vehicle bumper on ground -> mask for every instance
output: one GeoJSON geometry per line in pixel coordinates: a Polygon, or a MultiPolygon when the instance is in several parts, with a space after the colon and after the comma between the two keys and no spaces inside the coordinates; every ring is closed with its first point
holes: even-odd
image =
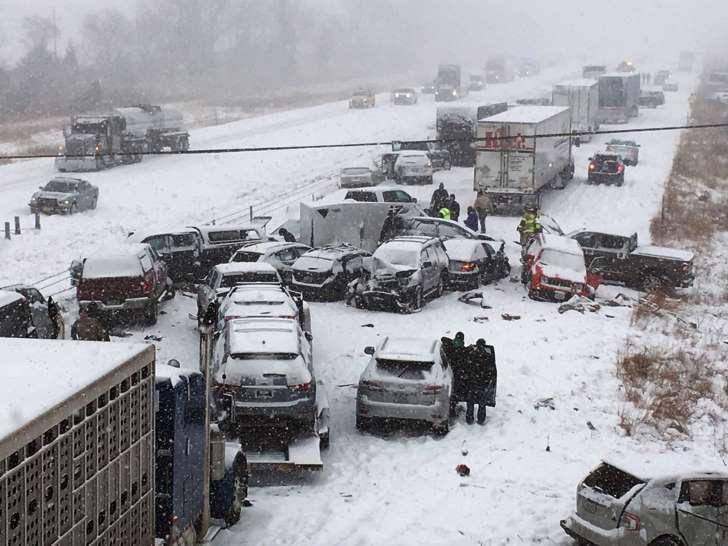
{"type": "Polygon", "coordinates": [[[395,98],[391,101],[396,105],[412,105],[416,102],[414,98],[395,98]]]}
{"type": "Polygon", "coordinates": [[[381,289],[370,289],[362,292],[361,296],[367,308],[391,309],[402,310],[408,308],[413,298],[413,291],[411,289],[400,291],[381,289]]]}
{"type": "Polygon", "coordinates": [[[154,301],[151,297],[145,297],[141,298],[131,298],[118,303],[107,303],[97,300],[79,300],[79,307],[82,308],[86,307],[91,304],[95,304],[99,312],[104,313],[117,313],[141,311],[154,301]]]}
{"type": "Polygon", "coordinates": [[[583,541],[590,545],[599,546],[637,546],[644,545],[644,541],[640,537],[638,533],[632,535],[626,534],[624,528],[610,529],[611,530],[603,529],[589,523],[578,516],[574,514],[563,520],[561,520],[560,524],[565,533],[574,539],[583,541]]]}
{"type": "Polygon", "coordinates": [[[439,398],[435,404],[429,405],[407,404],[401,404],[393,402],[382,402],[370,400],[367,395],[360,395],[357,399],[357,413],[360,417],[369,418],[421,421],[437,424],[442,422],[448,419],[449,411],[449,404],[444,402],[439,398]]]}

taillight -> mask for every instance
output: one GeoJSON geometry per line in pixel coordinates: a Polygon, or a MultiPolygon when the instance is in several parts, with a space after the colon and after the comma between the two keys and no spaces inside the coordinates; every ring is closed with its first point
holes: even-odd
{"type": "Polygon", "coordinates": [[[423,387],[423,394],[438,394],[442,391],[443,387],[442,385],[427,385],[423,387]]]}
{"type": "Polygon", "coordinates": [[[310,382],[306,383],[294,385],[288,385],[288,389],[294,392],[301,393],[308,393],[312,392],[312,383],[310,382]]]}
{"type": "Polygon", "coordinates": [[[625,512],[623,516],[623,523],[624,523],[623,527],[627,530],[632,532],[636,532],[640,530],[641,523],[639,517],[633,514],[625,512]]]}
{"type": "Polygon", "coordinates": [[[465,272],[469,272],[474,270],[475,268],[475,263],[466,262],[461,265],[461,271],[465,272]]]}
{"type": "Polygon", "coordinates": [[[621,164],[619,165],[618,166],[618,173],[622,173],[624,170],[624,166],[625,165],[621,164]]]}
{"type": "Polygon", "coordinates": [[[144,279],[140,282],[140,287],[143,294],[147,295],[151,293],[151,285],[148,280],[144,279]]]}
{"type": "Polygon", "coordinates": [[[589,165],[589,170],[594,170],[596,169],[596,165],[592,162],[590,162],[589,165]]]}

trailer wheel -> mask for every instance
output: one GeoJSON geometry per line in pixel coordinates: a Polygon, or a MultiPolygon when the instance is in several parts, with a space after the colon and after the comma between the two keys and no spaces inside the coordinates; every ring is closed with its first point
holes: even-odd
{"type": "Polygon", "coordinates": [[[157,323],[158,309],[158,305],[157,301],[154,301],[145,308],[144,313],[144,321],[145,325],[149,326],[153,326],[157,323]]]}

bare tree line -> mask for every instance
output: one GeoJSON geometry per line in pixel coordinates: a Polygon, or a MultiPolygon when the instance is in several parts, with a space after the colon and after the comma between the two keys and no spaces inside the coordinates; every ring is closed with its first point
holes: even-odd
{"type": "Polygon", "coordinates": [[[425,27],[433,22],[421,15],[422,0],[348,0],[345,10],[322,0],[160,0],[139,8],[132,17],[116,9],[102,9],[85,15],[80,31],[69,39],[62,34],[49,14],[40,14],[24,19],[25,55],[13,66],[0,69],[0,112],[7,116],[60,114],[132,102],[190,99],[230,100],[247,93],[266,93],[281,87],[384,74],[416,66],[433,46],[422,41],[425,27]],[[60,37],[65,45],[62,52],[54,52],[60,37]]]}

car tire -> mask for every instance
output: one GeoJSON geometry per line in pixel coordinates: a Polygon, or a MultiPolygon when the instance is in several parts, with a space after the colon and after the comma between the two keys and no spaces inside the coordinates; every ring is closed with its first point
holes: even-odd
{"type": "Polygon", "coordinates": [[[535,301],[539,301],[542,299],[536,290],[530,289],[528,291],[528,297],[533,300],[535,301]]]}
{"type": "Polygon", "coordinates": [[[683,546],[682,541],[675,537],[667,536],[669,537],[661,537],[655,540],[648,545],[650,546],[683,546]]]}
{"type": "Polygon", "coordinates": [[[438,283],[435,290],[435,297],[438,298],[442,297],[443,294],[445,289],[445,276],[446,275],[442,274],[438,283]]]}
{"type": "Polygon", "coordinates": [[[501,269],[501,274],[500,279],[509,277],[511,272],[511,267],[509,263],[506,263],[501,269]]]}
{"type": "Polygon", "coordinates": [[[242,511],[242,507],[248,492],[248,488],[247,465],[242,464],[239,460],[236,460],[233,466],[233,497],[230,505],[226,511],[224,517],[227,528],[235,525],[240,519],[242,511]]]}
{"type": "Polygon", "coordinates": [[[321,450],[325,450],[329,448],[330,446],[330,433],[328,432],[319,436],[320,442],[320,448],[321,450]]]}
{"type": "Polygon", "coordinates": [[[152,326],[157,323],[158,313],[158,303],[155,299],[155,301],[147,305],[144,311],[144,322],[146,326],[152,326]]]}
{"type": "Polygon", "coordinates": [[[358,414],[356,416],[355,425],[356,429],[363,432],[369,429],[371,422],[369,418],[363,417],[358,414]]]}
{"type": "Polygon", "coordinates": [[[449,422],[450,421],[446,420],[438,424],[433,425],[432,429],[435,436],[442,437],[446,436],[449,431],[449,422]]]}
{"type": "Polygon", "coordinates": [[[424,297],[422,287],[418,286],[415,290],[412,301],[411,308],[411,312],[415,312],[419,311],[423,308],[424,302],[424,297]]]}

